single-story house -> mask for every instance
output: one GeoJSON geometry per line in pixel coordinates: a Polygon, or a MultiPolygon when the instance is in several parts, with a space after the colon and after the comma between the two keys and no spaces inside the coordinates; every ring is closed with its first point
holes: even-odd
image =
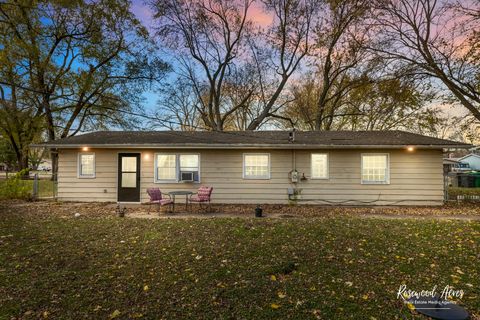
{"type": "Polygon", "coordinates": [[[472,170],[469,165],[468,163],[463,162],[458,159],[460,158],[444,158],[443,161],[444,169],[445,173],[452,172],[454,173],[467,172],[472,170]]]}
{"type": "Polygon", "coordinates": [[[173,131],[139,132],[104,131],[90,133],[49,142],[44,145],[58,152],[58,199],[66,201],[148,202],[147,188],[158,187],[163,192],[185,190],[195,192],[200,185],[213,186],[212,203],[279,204],[297,203],[302,204],[391,205],[442,205],[444,198],[443,149],[468,148],[468,144],[399,131],[338,131],[316,132],[261,131],[243,132],[181,132],[173,131]]]}
{"type": "Polygon", "coordinates": [[[480,171],[480,155],[472,153],[469,154],[458,159],[460,162],[468,164],[471,170],[480,171]]]}

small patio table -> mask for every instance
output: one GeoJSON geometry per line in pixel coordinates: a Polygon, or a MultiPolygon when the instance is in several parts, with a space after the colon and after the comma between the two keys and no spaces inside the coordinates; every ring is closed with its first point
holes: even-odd
{"type": "Polygon", "coordinates": [[[188,211],[188,200],[189,196],[193,194],[193,192],[189,191],[172,191],[167,193],[172,197],[173,202],[175,202],[175,196],[178,196],[185,195],[185,210],[188,211]]]}

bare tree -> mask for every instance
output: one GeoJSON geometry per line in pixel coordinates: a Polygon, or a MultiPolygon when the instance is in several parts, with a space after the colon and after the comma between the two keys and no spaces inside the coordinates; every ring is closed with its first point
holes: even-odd
{"type": "Polygon", "coordinates": [[[201,129],[203,125],[198,111],[200,108],[199,104],[201,103],[197,98],[195,91],[190,82],[180,79],[169,85],[165,85],[159,92],[161,98],[158,102],[158,109],[153,117],[150,121],[153,127],[160,125],[169,128],[170,130],[193,131],[201,129]]]}
{"type": "Polygon", "coordinates": [[[288,81],[297,69],[310,50],[312,45],[311,40],[314,15],[317,9],[318,1],[304,0],[264,0],[263,2],[265,7],[269,12],[273,12],[274,20],[272,25],[266,34],[266,39],[263,40],[263,44],[271,48],[270,51],[266,48],[261,49],[262,44],[255,45],[253,49],[254,53],[254,60],[258,67],[259,99],[261,106],[261,111],[250,123],[247,127],[248,130],[254,130],[259,128],[269,117],[282,118],[278,113],[287,101],[277,103],[288,81]],[[272,78],[267,78],[264,70],[271,70],[272,78]]]}
{"type": "Polygon", "coordinates": [[[366,75],[374,69],[368,62],[369,60],[364,47],[366,40],[364,36],[365,32],[362,22],[369,7],[366,1],[358,0],[350,0],[346,1],[327,1],[322,3],[317,16],[314,46],[310,51],[307,64],[309,69],[301,80],[293,85],[292,92],[294,99],[283,112],[284,117],[291,120],[297,127],[312,130],[331,130],[336,119],[351,114],[345,107],[345,99],[352,90],[370,80],[366,75]],[[313,69],[314,73],[309,72],[313,69]]]}
{"type": "Polygon", "coordinates": [[[229,80],[226,84],[224,89],[226,104],[229,105],[237,105],[242,101],[242,106],[235,111],[228,119],[225,124],[224,130],[242,131],[246,130],[249,124],[261,111],[261,106],[259,103],[258,87],[259,87],[258,77],[253,77],[251,76],[257,74],[256,65],[245,63],[241,69],[229,78],[229,80]],[[251,95],[250,93],[253,87],[255,89],[251,95]],[[248,99],[244,100],[244,96],[248,96],[248,99]]]}
{"type": "Polygon", "coordinates": [[[365,27],[361,24],[368,9],[369,2],[362,0],[348,0],[337,2],[338,1],[327,2],[323,11],[324,16],[317,29],[317,48],[314,52],[313,58],[320,78],[315,114],[315,130],[330,130],[335,118],[343,116],[343,112],[339,113],[343,98],[351,90],[364,82],[366,70],[362,70],[361,63],[367,61],[365,47],[365,27]]]}
{"type": "MultiPolygon", "coordinates": [[[[426,131],[420,131],[419,133],[433,136],[444,139],[449,139],[457,141],[463,141],[472,144],[480,144],[480,125],[476,119],[472,115],[456,115],[444,112],[436,121],[432,122],[430,128],[426,131]]],[[[458,112],[454,113],[458,114],[458,112]]]]}
{"type": "Polygon", "coordinates": [[[376,19],[371,29],[379,38],[380,45],[371,49],[382,57],[392,61],[392,67],[398,70],[403,69],[409,73],[433,79],[433,83],[441,83],[452,99],[461,103],[476,119],[480,121],[480,70],[478,38],[479,22],[477,16],[480,6],[480,2],[476,1],[469,2],[469,9],[457,10],[457,3],[449,1],[425,0],[383,0],[377,2],[376,19]]]}
{"type": "Polygon", "coordinates": [[[226,106],[224,94],[225,84],[235,71],[235,61],[241,58],[244,50],[245,36],[250,24],[247,19],[248,12],[253,0],[234,1],[222,0],[196,0],[192,1],[180,0],[159,0],[152,3],[156,18],[159,24],[158,34],[173,51],[181,68],[179,72],[181,77],[189,81],[197,97],[196,109],[200,116],[205,126],[213,130],[223,130],[225,122],[230,115],[243,106],[253,92],[253,87],[235,104],[226,106]]]}
{"type": "Polygon", "coordinates": [[[271,0],[262,2],[266,10],[272,13],[274,20],[272,27],[266,32],[255,31],[254,21],[248,19],[250,9],[254,0],[239,0],[235,1],[219,0],[156,0],[152,4],[158,24],[158,34],[163,41],[167,43],[177,59],[179,77],[189,80],[197,98],[196,109],[205,127],[211,130],[240,129],[254,130],[258,128],[278,110],[277,102],[290,77],[297,68],[310,47],[309,36],[314,7],[309,0],[271,0]]]}

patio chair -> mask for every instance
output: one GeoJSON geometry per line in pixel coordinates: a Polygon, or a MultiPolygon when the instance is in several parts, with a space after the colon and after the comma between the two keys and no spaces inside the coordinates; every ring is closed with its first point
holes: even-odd
{"type": "Polygon", "coordinates": [[[208,204],[207,205],[206,209],[211,210],[211,195],[214,187],[202,186],[198,189],[197,193],[192,194],[189,199],[189,202],[195,202],[199,204],[199,208],[202,209],[202,203],[208,204]]]}
{"type": "Polygon", "coordinates": [[[150,197],[149,206],[150,204],[149,209],[147,214],[150,214],[151,206],[152,205],[157,204],[158,208],[159,213],[160,212],[160,208],[161,206],[170,205],[172,206],[172,211],[174,211],[175,202],[174,204],[174,202],[168,194],[165,195],[169,198],[163,198],[163,196],[159,188],[149,188],[147,189],[147,193],[150,197]]]}

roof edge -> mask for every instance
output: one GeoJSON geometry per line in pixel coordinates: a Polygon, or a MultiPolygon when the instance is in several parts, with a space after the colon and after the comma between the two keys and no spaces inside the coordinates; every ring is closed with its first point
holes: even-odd
{"type": "Polygon", "coordinates": [[[468,157],[473,156],[479,158],[480,158],[480,155],[472,153],[470,153],[458,159],[460,160],[464,159],[468,157]]]}
{"type": "Polygon", "coordinates": [[[419,149],[467,149],[473,146],[469,144],[443,145],[417,145],[413,144],[405,145],[336,145],[314,144],[209,144],[205,143],[199,144],[65,144],[45,143],[43,144],[32,144],[31,147],[39,147],[65,149],[72,149],[86,147],[93,148],[116,149],[145,149],[149,148],[158,149],[263,149],[267,148],[272,149],[368,149],[403,149],[409,147],[413,147],[419,149]]]}

